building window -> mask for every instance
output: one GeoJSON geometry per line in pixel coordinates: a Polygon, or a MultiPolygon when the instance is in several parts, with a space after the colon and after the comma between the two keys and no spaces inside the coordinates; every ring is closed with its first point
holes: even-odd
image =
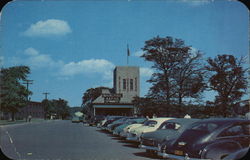
{"type": "Polygon", "coordinates": [[[126,90],[126,79],[123,79],[123,90],[126,90]]]}
{"type": "Polygon", "coordinates": [[[130,79],[130,90],[133,90],[133,79],[130,79]]]}

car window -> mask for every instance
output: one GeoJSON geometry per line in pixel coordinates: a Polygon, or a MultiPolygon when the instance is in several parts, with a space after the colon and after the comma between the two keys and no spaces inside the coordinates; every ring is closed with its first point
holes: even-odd
{"type": "Polygon", "coordinates": [[[219,127],[218,124],[212,123],[199,123],[195,125],[190,129],[198,131],[210,132],[209,133],[218,128],[219,127]]]}
{"type": "Polygon", "coordinates": [[[179,124],[171,122],[165,122],[162,124],[161,125],[159,128],[160,129],[169,129],[178,130],[180,126],[179,124]]]}
{"type": "Polygon", "coordinates": [[[157,123],[158,122],[153,120],[149,120],[147,121],[142,125],[147,126],[152,126],[152,127],[156,125],[157,123]]]}
{"type": "Polygon", "coordinates": [[[223,131],[219,136],[223,137],[228,136],[234,136],[243,135],[244,133],[244,131],[242,125],[236,125],[234,126],[229,128],[223,131]]]}
{"type": "Polygon", "coordinates": [[[250,124],[247,124],[243,125],[243,131],[245,135],[250,135],[250,124]]]}

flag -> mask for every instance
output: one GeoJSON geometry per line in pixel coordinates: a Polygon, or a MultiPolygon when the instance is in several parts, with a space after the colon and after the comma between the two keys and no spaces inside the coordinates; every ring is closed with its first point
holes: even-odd
{"type": "Polygon", "coordinates": [[[127,56],[130,56],[129,46],[127,44],[127,56]]]}

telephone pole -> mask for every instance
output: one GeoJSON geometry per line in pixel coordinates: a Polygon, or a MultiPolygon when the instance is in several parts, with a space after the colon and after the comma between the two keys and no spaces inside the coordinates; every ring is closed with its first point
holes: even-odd
{"type": "MultiPolygon", "coordinates": [[[[28,112],[29,100],[29,92],[27,95],[27,105],[25,110],[26,114],[25,117],[27,123],[28,116],[28,112]]],[[[24,83],[22,84],[26,84],[27,90],[28,92],[29,90],[29,85],[32,84],[33,84],[33,80],[24,80],[24,83]]]]}
{"type": "MultiPolygon", "coordinates": [[[[33,80],[24,80],[24,83],[22,84],[26,84],[27,91],[29,91],[29,84],[33,84],[33,80]]],[[[27,102],[29,99],[29,94],[27,94],[27,102]]]]}
{"type": "Polygon", "coordinates": [[[51,93],[48,92],[46,92],[42,94],[46,95],[45,96],[46,101],[47,99],[47,95],[51,93]]]}

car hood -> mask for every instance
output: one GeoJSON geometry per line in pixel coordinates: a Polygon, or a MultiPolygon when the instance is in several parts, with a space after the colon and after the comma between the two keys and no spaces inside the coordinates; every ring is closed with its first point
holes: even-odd
{"type": "Polygon", "coordinates": [[[138,128],[136,128],[133,130],[131,130],[131,133],[141,134],[143,131],[143,133],[155,131],[157,128],[158,127],[156,127],[142,126],[138,128]]]}

